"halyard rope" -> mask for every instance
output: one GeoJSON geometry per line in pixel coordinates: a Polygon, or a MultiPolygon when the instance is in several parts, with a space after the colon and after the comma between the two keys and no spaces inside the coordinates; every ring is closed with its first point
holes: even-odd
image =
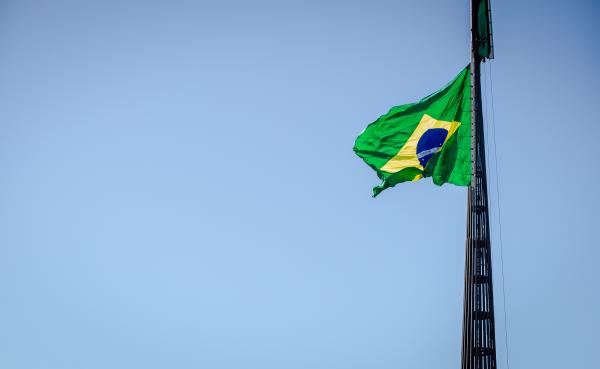
{"type": "MultiPolygon", "coordinates": [[[[492,130],[487,131],[491,133],[493,144],[495,173],[496,195],[496,203],[498,211],[498,222],[500,254],[501,279],[503,299],[504,327],[505,339],[506,361],[507,369],[510,369],[509,360],[509,355],[507,313],[507,308],[505,286],[504,265],[502,232],[501,215],[501,206],[499,186],[499,177],[497,152],[496,131],[493,89],[492,68],[490,60],[488,61],[489,65],[490,96],[491,114],[491,124],[492,130]]],[[[487,99],[487,73],[484,63],[484,73],[486,84],[486,101],[487,99]]],[[[486,113],[487,111],[487,104],[486,105],[486,113]]]]}

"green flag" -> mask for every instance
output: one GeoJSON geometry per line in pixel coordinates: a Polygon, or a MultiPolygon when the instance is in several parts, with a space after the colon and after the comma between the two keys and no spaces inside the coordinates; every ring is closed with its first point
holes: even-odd
{"type": "Polygon", "coordinates": [[[489,0],[480,0],[476,3],[477,9],[474,10],[477,16],[477,26],[478,54],[483,58],[493,59],[493,44],[492,35],[491,14],[489,10],[489,0]]]}
{"type": "Polygon", "coordinates": [[[383,190],[402,182],[418,180],[425,177],[432,177],[433,182],[438,185],[449,183],[462,186],[469,186],[471,179],[471,115],[470,70],[468,65],[454,80],[441,90],[415,103],[393,107],[390,111],[369,125],[355,141],[354,152],[376,171],[383,183],[374,189],[374,197],[383,190]]]}

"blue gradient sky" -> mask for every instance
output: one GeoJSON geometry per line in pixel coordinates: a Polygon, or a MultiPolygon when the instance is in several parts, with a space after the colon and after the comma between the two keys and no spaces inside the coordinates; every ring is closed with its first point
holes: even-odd
{"type": "MultiPolygon", "coordinates": [[[[326,369],[459,368],[460,352],[466,189],[452,186],[436,187],[428,180],[399,186],[372,200],[370,193],[378,178],[352,151],[354,139],[363,128],[393,105],[414,101],[445,85],[469,60],[468,1],[237,1],[2,1],[0,19],[0,367],[15,369],[124,369],[183,368],[232,369],[326,369]]],[[[598,287],[599,167],[599,5],[593,1],[492,1],[497,60],[492,62],[495,136],[489,135],[492,164],[494,136],[497,144],[498,171],[491,165],[491,203],[497,211],[496,175],[499,181],[511,368],[593,368],[600,324],[598,287]]],[[[493,224],[499,365],[506,368],[500,268],[498,213],[493,212],[493,224]]],[[[485,65],[487,117],[491,134],[490,65],[485,65]]]]}

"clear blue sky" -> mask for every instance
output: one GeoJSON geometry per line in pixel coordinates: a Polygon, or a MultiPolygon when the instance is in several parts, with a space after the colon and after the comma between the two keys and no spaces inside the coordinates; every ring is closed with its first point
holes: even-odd
{"type": "MultiPolygon", "coordinates": [[[[351,152],[355,137],[368,124],[393,105],[414,101],[445,85],[469,60],[468,1],[127,1],[18,1],[0,4],[0,367],[14,369],[138,369],[171,368],[242,369],[326,369],[459,368],[460,353],[466,188],[450,186],[436,187],[428,180],[398,186],[373,200],[370,195],[377,176],[351,152]]],[[[499,170],[491,169],[499,367],[506,368],[495,179],[499,175],[511,368],[591,368],[597,364],[600,301],[598,283],[600,209],[598,151],[600,136],[599,5],[594,1],[513,1],[492,1],[497,60],[492,63],[494,114],[499,170]]],[[[488,121],[491,129],[490,66],[486,65],[488,121]]]]}

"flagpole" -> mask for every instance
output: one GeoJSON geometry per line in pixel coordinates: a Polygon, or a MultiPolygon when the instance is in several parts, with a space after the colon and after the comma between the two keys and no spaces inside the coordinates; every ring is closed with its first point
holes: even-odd
{"type": "Polygon", "coordinates": [[[480,65],[482,58],[479,51],[480,41],[478,34],[478,9],[486,1],[486,9],[489,10],[489,3],[485,0],[470,0],[471,16],[471,89],[472,108],[471,115],[471,145],[472,177],[471,184],[468,190],[468,203],[465,262],[464,298],[463,313],[463,329],[461,363],[461,369],[497,369],[493,294],[491,252],[485,155],[481,94],[480,65]]]}

